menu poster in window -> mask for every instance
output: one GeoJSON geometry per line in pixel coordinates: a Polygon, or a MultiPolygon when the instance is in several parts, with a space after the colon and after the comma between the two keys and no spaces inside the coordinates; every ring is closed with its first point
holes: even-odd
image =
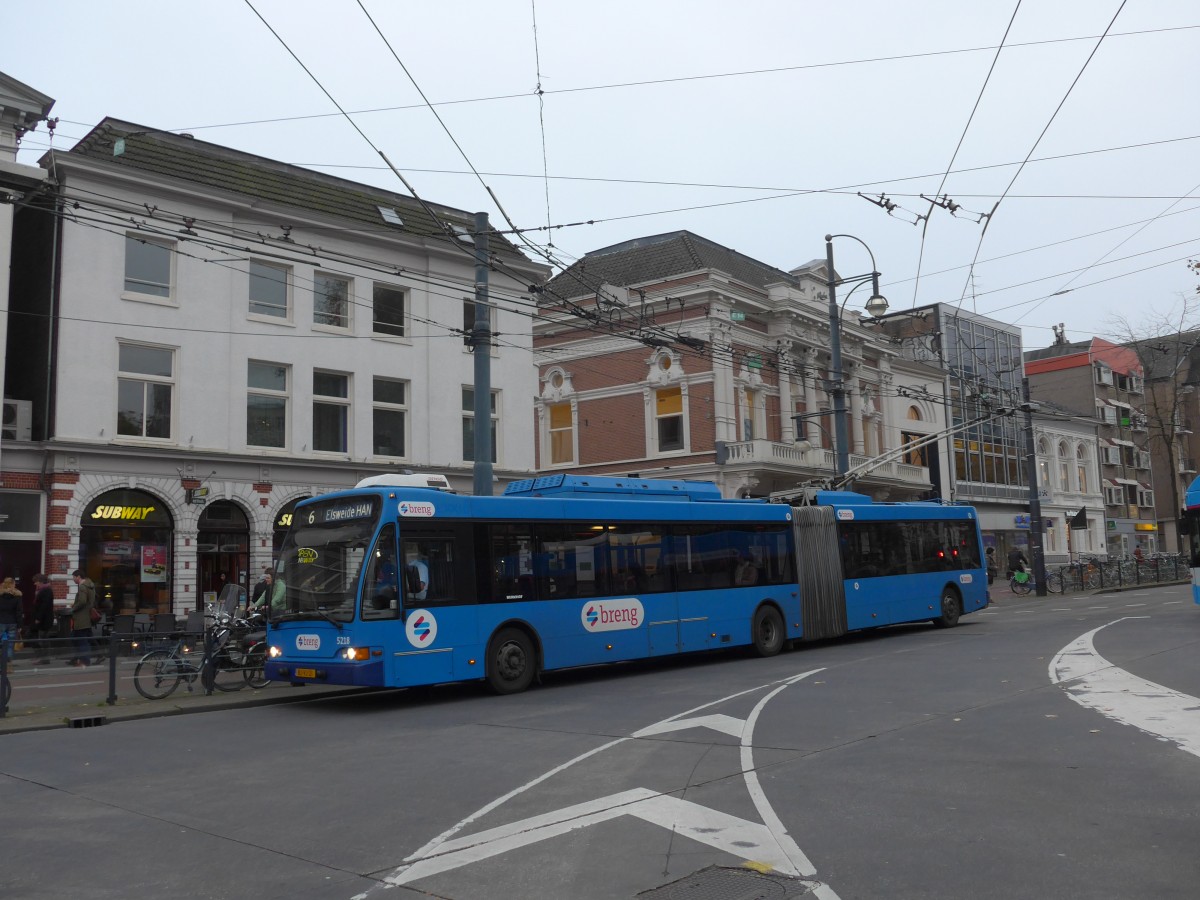
{"type": "Polygon", "coordinates": [[[167,558],[166,547],[162,545],[142,545],[142,563],[141,582],[167,582],[166,564],[167,558]]]}

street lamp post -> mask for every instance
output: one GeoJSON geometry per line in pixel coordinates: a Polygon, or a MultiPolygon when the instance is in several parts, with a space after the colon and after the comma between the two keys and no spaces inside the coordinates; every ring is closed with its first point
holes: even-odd
{"type": "Polygon", "coordinates": [[[879,276],[873,254],[867,244],[857,237],[847,234],[825,235],[827,256],[827,281],[831,343],[831,390],[834,412],[837,475],[845,475],[849,469],[848,428],[841,342],[841,317],[836,298],[836,287],[853,282],[862,283],[869,279],[872,283],[872,295],[866,303],[866,311],[873,317],[882,316],[889,304],[879,291],[879,276]],[[872,271],[852,278],[840,279],[835,275],[832,240],[836,237],[850,238],[861,244],[871,257],[872,271]]]}

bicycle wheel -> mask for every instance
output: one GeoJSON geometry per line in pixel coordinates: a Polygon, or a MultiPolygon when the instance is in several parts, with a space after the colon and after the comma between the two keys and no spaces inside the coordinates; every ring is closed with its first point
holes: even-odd
{"type": "Polygon", "coordinates": [[[1048,592],[1057,594],[1063,592],[1064,588],[1063,578],[1061,573],[1048,573],[1046,577],[1046,587],[1048,592]]]}
{"type": "Polygon", "coordinates": [[[246,655],[245,667],[243,672],[246,683],[253,689],[260,689],[266,686],[269,682],[264,673],[264,667],[267,656],[266,643],[259,643],[251,646],[246,655]]]}
{"type": "Polygon", "coordinates": [[[213,687],[224,692],[233,692],[239,690],[245,686],[247,681],[243,674],[245,670],[242,665],[231,657],[228,648],[222,648],[213,659],[213,687]]]}
{"type": "Polygon", "coordinates": [[[170,651],[160,649],[149,652],[138,662],[134,674],[134,684],[139,694],[149,700],[164,699],[176,689],[184,673],[182,661],[170,651]]]}
{"type": "Polygon", "coordinates": [[[1010,581],[1010,590],[1016,595],[1024,595],[1029,594],[1033,586],[1031,580],[1027,580],[1024,582],[1018,582],[1015,578],[1010,581]]]}

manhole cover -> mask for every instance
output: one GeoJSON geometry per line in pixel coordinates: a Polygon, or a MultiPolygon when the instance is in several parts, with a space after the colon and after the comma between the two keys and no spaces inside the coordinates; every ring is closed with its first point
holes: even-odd
{"type": "Polygon", "coordinates": [[[637,894],[638,900],[789,900],[810,894],[812,884],[801,879],[776,873],[762,873],[752,869],[711,866],[671,883],[637,894]]]}

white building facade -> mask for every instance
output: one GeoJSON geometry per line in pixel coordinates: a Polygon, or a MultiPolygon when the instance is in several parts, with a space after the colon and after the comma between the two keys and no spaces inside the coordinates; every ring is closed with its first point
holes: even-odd
{"type": "MultiPolygon", "coordinates": [[[[1095,424],[1063,418],[1034,418],[1034,436],[1038,478],[1038,487],[1043,523],[1043,544],[1045,565],[1055,566],[1091,556],[1106,556],[1104,497],[1101,485],[1098,442],[1095,424]],[[1084,521],[1086,528],[1074,527],[1084,521]]],[[[1028,528],[1029,522],[1017,526],[1028,528]]]]}
{"type": "MultiPolygon", "coordinates": [[[[25,251],[34,250],[17,308],[39,311],[45,324],[10,333],[10,353],[22,338],[46,347],[46,378],[29,374],[12,386],[34,407],[34,433],[23,457],[6,456],[5,471],[39,476],[38,489],[51,498],[46,518],[46,570],[61,580],[78,565],[126,611],[186,611],[227,581],[250,585],[271,556],[297,500],[352,485],[364,476],[409,468],[444,473],[458,490],[471,491],[474,453],[473,356],[463,331],[474,318],[474,262],[469,214],[201,142],[106,119],[72,150],[43,159],[54,188],[29,216],[25,251]]],[[[493,463],[498,485],[534,470],[534,440],[526,424],[536,383],[526,291],[547,273],[496,237],[492,237],[492,328],[504,337],[491,352],[493,463]]]]}

